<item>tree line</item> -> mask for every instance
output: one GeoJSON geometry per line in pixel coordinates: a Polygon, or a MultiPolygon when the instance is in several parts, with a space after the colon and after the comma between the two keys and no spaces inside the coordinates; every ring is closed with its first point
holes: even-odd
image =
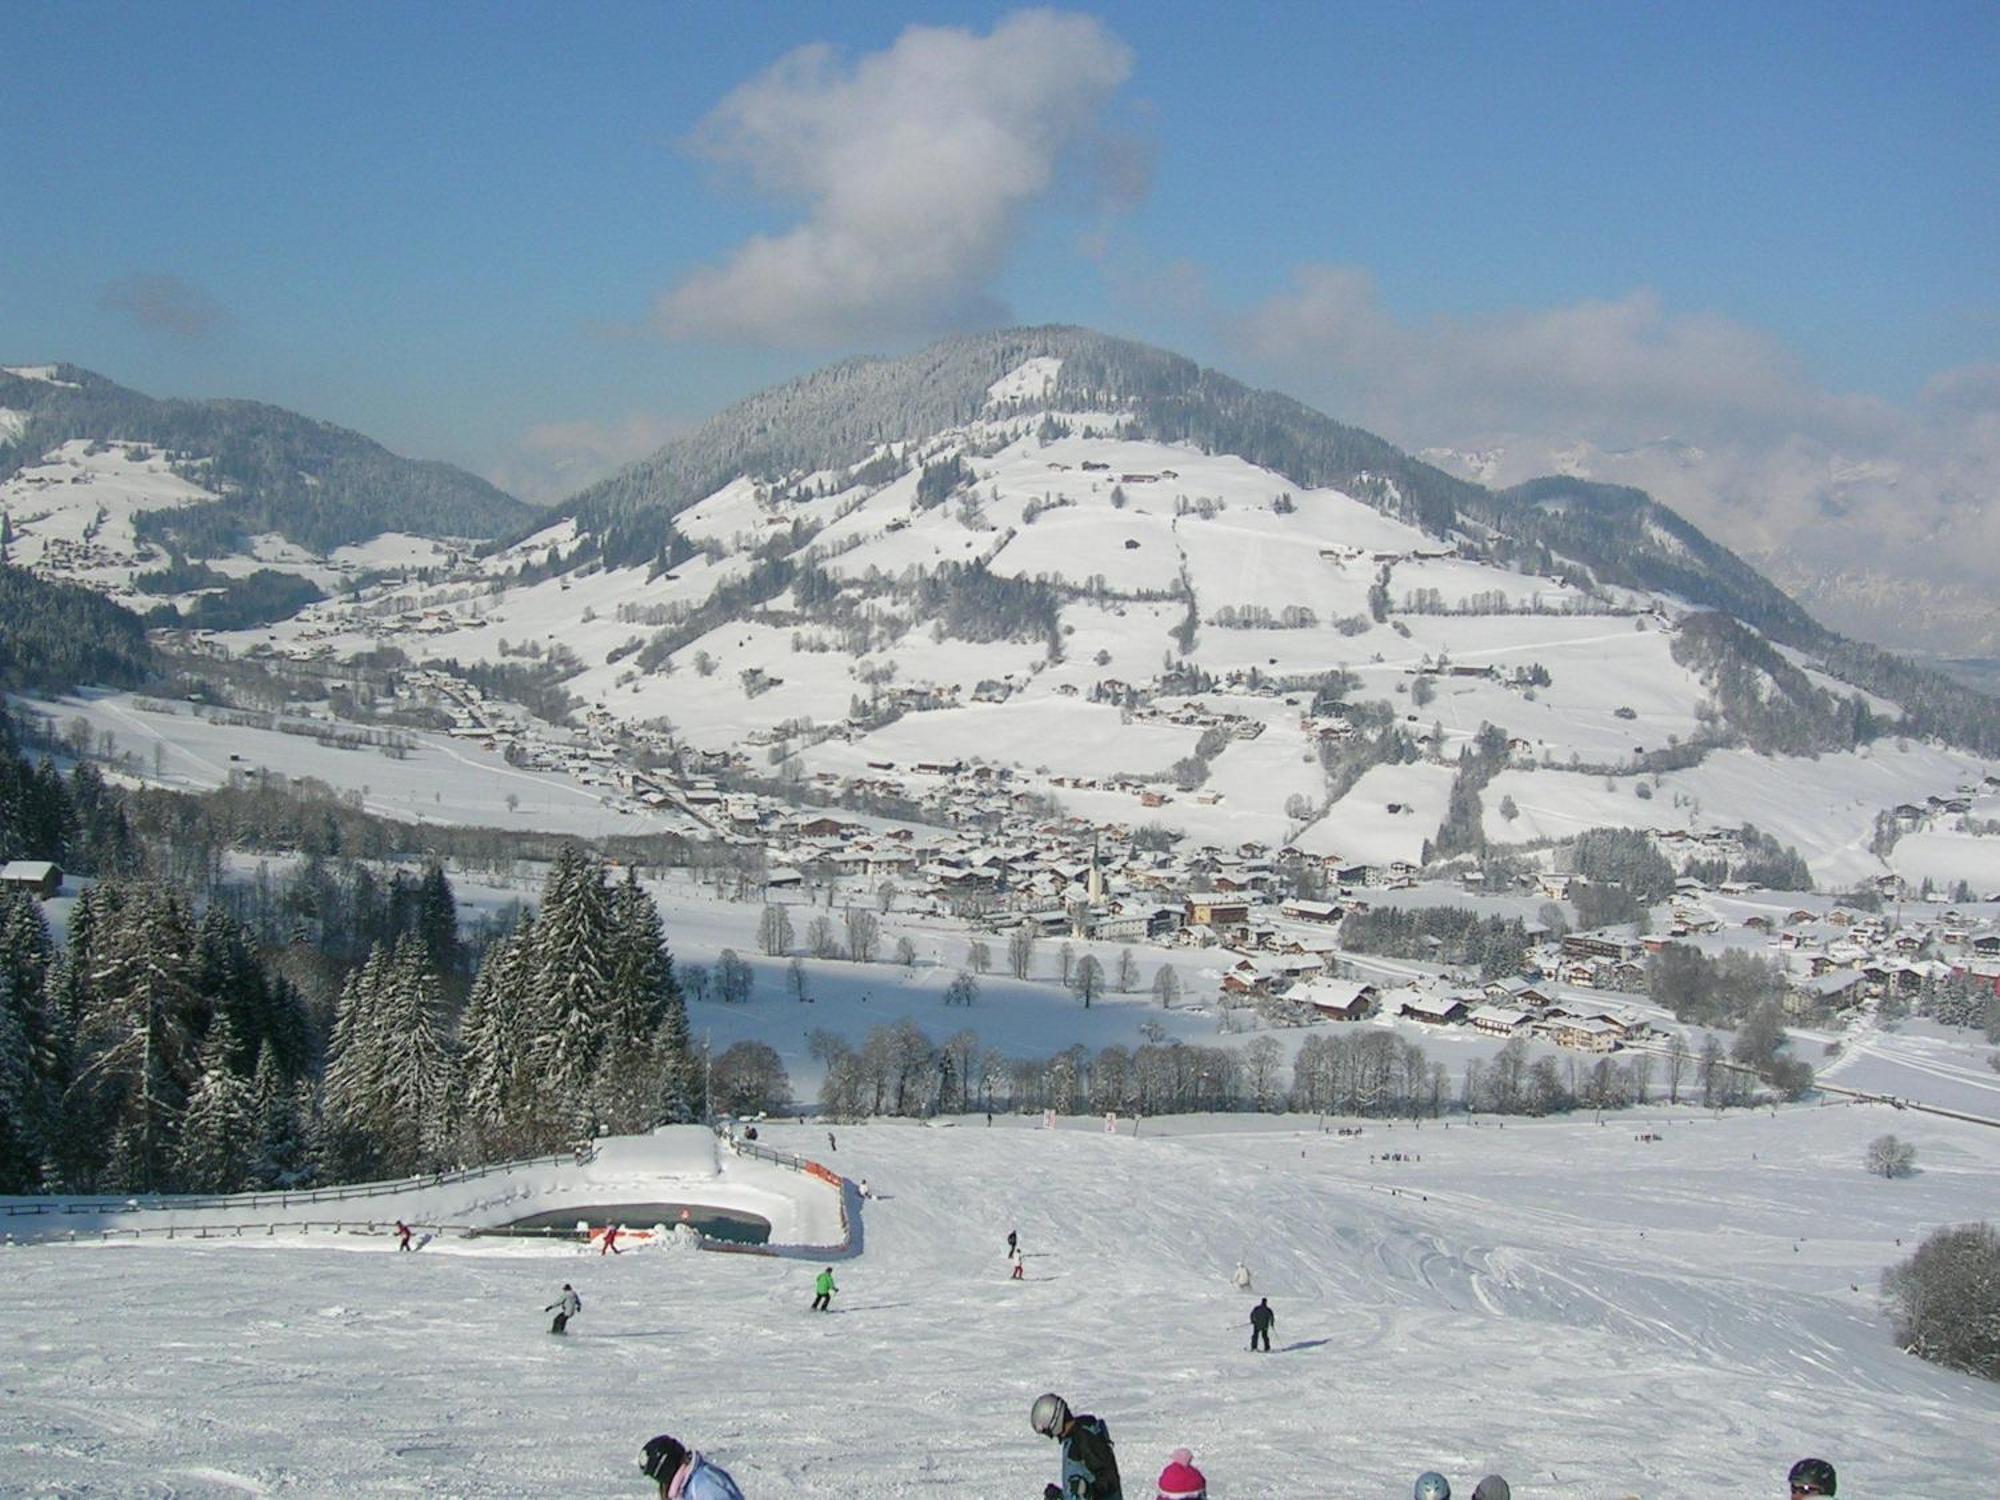
{"type": "Polygon", "coordinates": [[[15,892],[0,897],[0,1191],[220,1192],[396,1176],[556,1149],[597,1131],[629,1132],[698,1117],[705,1101],[660,915],[632,874],[613,887],[599,858],[570,846],[551,868],[539,912],[488,948],[460,1009],[448,997],[451,938],[439,926],[453,902],[440,871],[417,887],[402,934],[377,941],[339,987],[330,1018],[287,976],[284,950],[272,954],[219,902],[198,915],[185,895],[154,882],[100,881],[76,899],[66,946],[57,947],[37,903],[15,892]]]}

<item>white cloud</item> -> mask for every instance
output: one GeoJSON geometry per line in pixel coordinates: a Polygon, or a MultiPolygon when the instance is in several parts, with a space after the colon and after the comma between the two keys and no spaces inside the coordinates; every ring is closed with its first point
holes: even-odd
{"type": "Polygon", "coordinates": [[[1999,639],[2000,540],[2000,366],[1977,366],[1938,375],[1912,407],[1824,389],[1780,339],[1717,314],[1672,312],[1651,290],[1564,306],[1411,322],[1390,313],[1365,270],[1317,264],[1297,270],[1288,289],[1239,314],[1218,313],[1226,343],[1259,372],[1333,415],[1371,428],[1412,451],[1428,449],[1445,466],[1503,485],[1557,471],[1643,487],[1807,597],[1828,622],[1913,646],[1955,639],[1993,650],[1999,639]],[[1909,601],[1937,582],[1959,590],[1956,602],[1939,601],[1935,629],[1909,601]]]}
{"type": "Polygon", "coordinates": [[[666,443],[692,429],[693,422],[637,412],[615,422],[577,420],[535,424],[522,435],[513,454],[489,468],[485,478],[523,499],[543,504],[562,500],[628,463],[649,455],[666,443]]]}
{"type": "Polygon", "coordinates": [[[660,299],[656,319],[667,336],[807,346],[886,334],[921,333],[1001,319],[988,290],[1031,207],[1053,194],[1064,166],[1075,163],[1078,189],[1109,209],[1129,203],[1142,190],[1143,161],[1102,125],[1103,108],[1131,70],[1131,51],[1093,17],[1036,10],[1014,13],[984,36],[959,28],[911,26],[888,49],[849,63],[825,44],[799,49],[729,94],[699,127],[693,144],[700,154],[744,173],[759,190],[805,205],[805,221],[782,234],[753,236],[721,266],[695,273],[660,299]]]}

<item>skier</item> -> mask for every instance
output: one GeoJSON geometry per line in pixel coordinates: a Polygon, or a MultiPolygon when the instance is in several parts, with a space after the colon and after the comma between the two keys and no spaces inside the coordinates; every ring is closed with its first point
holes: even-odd
{"type": "Polygon", "coordinates": [[[1007,1238],[1007,1244],[1010,1257],[1018,1248],[1018,1230],[1010,1229],[1007,1238]]]}
{"type": "Polygon", "coordinates": [[[556,1335],[566,1335],[567,1322],[581,1310],[581,1299],[569,1283],[564,1283],[561,1296],[553,1303],[545,1306],[544,1311],[553,1311],[555,1315],[549,1332],[556,1335]]]}
{"type": "Polygon", "coordinates": [[[410,1226],[403,1221],[397,1220],[395,1227],[395,1232],[398,1238],[398,1245],[399,1251],[412,1251],[411,1241],[412,1233],[410,1226]]]}
{"type": "Polygon", "coordinates": [[[672,1496],[679,1500],[744,1500],[741,1491],[728,1473],[670,1435],[662,1434],[649,1440],[642,1451],[640,1466],[644,1474],[655,1481],[661,1497],[672,1496]]]}
{"type": "Polygon", "coordinates": [[[1443,1476],[1435,1472],[1427,1472],[1418,1477],[1414,1490],[1414,1500],[1450,1500],[1451,1492],[1449,1483],[1443,1476]]]}
{"type": "Polygon", "coordinates": [[[1045,1486],[1044,1500],[1122,1500],[1122,1493],[1112,1441],[1106,1425],[1094,1415],[1073,1413],[1064,1399],[1050,1392],[1036,1399],[1031,1409],[1031,1425],[1035,1431],[1060,1443],[1060,1483],[1045,1486]]]}
{"type": "Polygon", "coordinates": [[[1511,1500],[1510,1487],[1505,1479],[1496,1475],[1489,1475],[1481,1480],[1474,1491],[1473,1500],[1511,1500]]]}
{"type": "Polygon", "coordinates": [[[1835,1496],[1837,1492],[1837,1477],[1834,1467],[1827,1461],[1817,1458],[1804,1458],[1793,1465],[1788,1476],[1790,1492],[1792,1496],[1835,1496]]]}
{"type": "Polygon", "coordinates": [[[830,1297],[838,1291],[831,1267],[827,1267],[815,1278],[815,1296],[811,1305],[811,1310],[820,1311],[830,1311],[830,1297]]]}
{"type": "Polygon", "coordinates": [[[619,1225],[612,1224],[606,1227],[601,1243],[600,1250],[601,1256],[607,1253],[623,1253],[617,1249],[617,1241],[620,1231],[619,1225]]]}
{"type": "Polygon", "coordinates": [[[1252,1278],[1246,1264],[1240,1261],[1236,1265],[1232,1278],[1233,1284],[1242,1292],[1247,1293],[1251,1290],[1252,1278]]]}
{"type": "Polygon", "coordinates": [[[1191,1451],[1184,1447],[1173,1451],[1157,1482],[1157,1500],[1207,1500],[1205,1476],[1194,1466],[1191,1451]]]}
{"type": "Polygon", "coordinates": [[[829,1152],[837,1152],[837,1144],[834,1132],[828,1131],[829,1152]]]}
{"type": "Polygon", "coordinates": [[[1270,1352],[1270,1334],[1275,1322],[1275,1315],[1268,1303],[1268,1298],[1261,1298],[1250,1314],[1251,1338],[1250,1347],[1253,1352],[1261,1347],[1264,1352],[1270,1352]]]}
{"type": "Polygon", "coordinates": [[[863,1177],[859,1180],[858,1189],[861,1198],[873,1200],[873,1195],[867,1178],[863,1177]]]}

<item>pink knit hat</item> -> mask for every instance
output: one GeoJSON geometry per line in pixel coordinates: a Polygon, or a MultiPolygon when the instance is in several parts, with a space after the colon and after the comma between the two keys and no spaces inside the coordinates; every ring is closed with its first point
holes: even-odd
{"type": "Polygon", "coordinates": [[[1160,1474],[1157,1485],[1158,1500],[1205,1500],[1207,1492],[1205,1479],[1201,1471],[1194,1467],[1191,1451],[1184,1447],[1173,1450],[1168,1464],[1160,1474]]]}

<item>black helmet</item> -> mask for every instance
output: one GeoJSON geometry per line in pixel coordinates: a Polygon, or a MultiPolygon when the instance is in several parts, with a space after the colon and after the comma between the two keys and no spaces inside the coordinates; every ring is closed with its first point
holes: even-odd
{"type": "Polygon", "coordinates": [[[687,1457],[687,1449],[673,1436],[662,1434],[651,1439],[644,1445],[640,1462],[642,1473],[664,1485],[672,1479],[687,1457]]]}
{"type": "Polygon", "coordinates": [[[1789,1483],[1792,1494],[1807,1494],[1832,1497],[1837,1494],[1837,1477],[1834,1467],[1827,1461],[1817,1458],[1805,1458],[1794,1464],[1789,1473],[1789,1483]]]}

